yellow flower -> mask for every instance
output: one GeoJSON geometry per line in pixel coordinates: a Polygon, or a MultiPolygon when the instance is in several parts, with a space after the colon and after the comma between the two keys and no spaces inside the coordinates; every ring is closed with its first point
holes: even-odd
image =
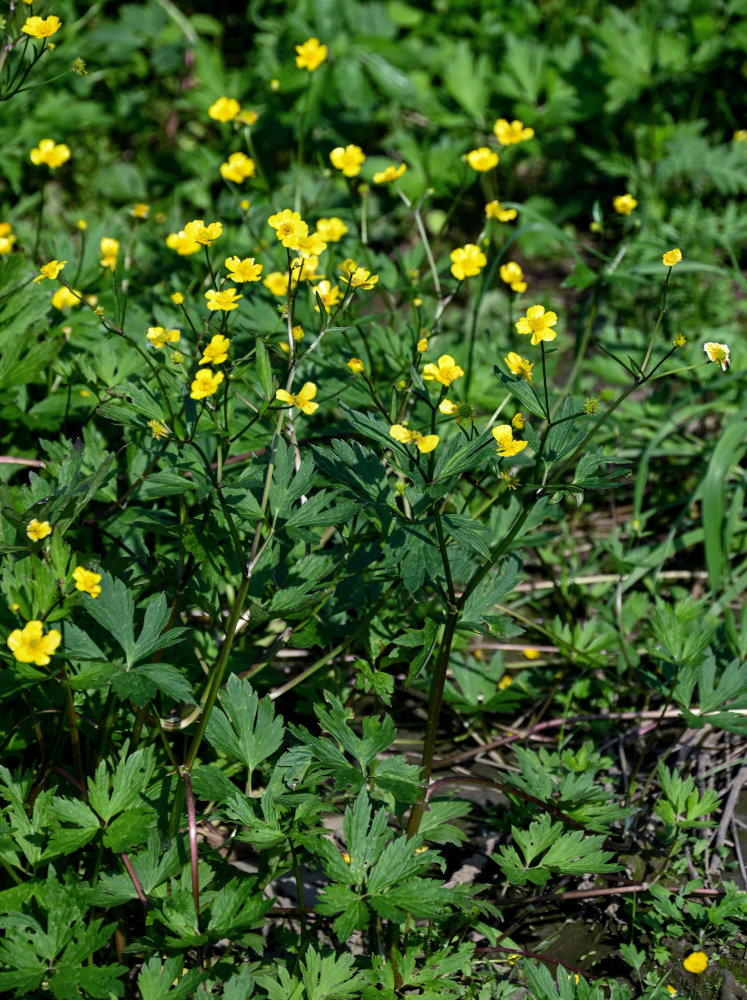
{"type": "Polygon", "coordinates": [[[674,338],[672,342],[674,347],[678,348],[683,346],[687,343],[685,336],[681,333],[677,333],[674,338]]]}
{"type": "Polygon", "coordinates": [[[38,666],[46,666],[50,661],[50,656],[54,653],[62,638],[60,632],[53,629],[44,636],[42,622],[38,620],[32,620],[27,623],[22,630],[18,629],[12,631],[7,639],[7,644],[13,653],[16,660],[22,663],[33,663],[38,666]]]}
{"type": "Polygon", "coordinates": [[[454,402],[444,399],[439,403],[439,410],[442,414],[454,417],[458,425],[460,426],[466,423],[473,423],[475,414],[473,406],[465,402],[454,402]]]}
{"type": "Polygon", "coordinates": [[[295,46],[296,54],[296,64],[298,68],[306,68],[310,74],[327,59],[327,46],[320,43],[318,38],[312,37],[303,43],[295,46]]]}
{"type": "Polygon", "coordinates": [[[158,440],[167,437],[170,433],[170,432],[164,421],[160,421],[155,419],[148,420],[148,426],[152,433],[152,437],[158,440]]]}
{"type": "Polygon", "coordinates": [[[360,288],[366,290],[372,289],[379,279],[379,275],[373,275],[366,269],[362,267],[357,267],[353,261],[345,261],[341,269],[344,276],[342,280],[347,280],[351,288],[360,288]],[[354,265],[352,267],[346,266],[350,264],[354,265]]]}
{"type": "Polygon", "coordinates": [[[523,278],[523,272],[521,267],[515,261],[510,261],[500,267],[499,272],[501,280],[510,286],[512,290],[518,293],[525,292],[527,285],[523,278]]]}
{"type": "Polygon", "coordinates": [[[466,154],[466,159],[472,169],[479,172],[487,172],[496,166],[499,161],[499,155],[489,148],[484,146],[473,150],[466,154]]]}
{"type": "Polygon", "coordinates": [[[44,138],[40,141],[38,147],[33,148],[30,152],[30,156],[31,162],[35,165],[45,164],[51,169],[56,169],[65,163],[70,157],[71,153],[69,148],[65,143],[56,144],[53,139],[44,138]]]}
{"type": "Polygon", "coordinates": [[[534,130],[530,127],[525,128],[522,121],[518,120],[514,120],[509,123],[506,119],[502,118],[496,121],[493,127],[494,134],[501,145],[506,146],[522,142],[532,138],[534,135],[534,130]]]}
{"type": "Polygon", "coordinates": [[[169,248],[174,250],[180,255],[189,255],[200,251],[200,244],[186,235],[185,229],[180,232],[169,234],[166,239],[166,244],[169,248]]]}
{"type": "Polygon", "coordinates": [[[730,351],[728,345],[714,342],[709,342],[704,345],[704,350],[708,357],[709,361],[717,363],[721,365],[723,371],[728,371],[730,367],[730,351]]]}
{"type": "Polygon", "coordinates": [[[102,589],[100,585],[101,575],[81,567],[76,567],[72,574],[73,578],[76,582],[75,589],[88,594],[95,599],[100,595],[102,589]]]}
{"type": "Polygon", "coordinates": [[[633,210],[637,207],[638,203],[631,194],[625,192],[625,194],[617,196],[613,199],[613,207],[616,212],[623,215],[629,216],[633,210]]]}
{"type": "Polygon", "coordinates": [[[497,452],[500,457],[511,457],[517,454],[527,446],[528,442],[513,439],[512,425],[505,424],[492,428],[492,433],[497,442],[498,446],[497,452]]]}
{"type": "Polygon", "coordinates": [[[255,111],[251,110],[242,109],[236,119],[240,123],[251,126],[257,121],[259,116],[255,111]]]}
{"type": "Polygon", "coordinates": [[[76,226],[80,231],[84,232],[88,229],[88,225],[87,221],[83,218],[79,218],[76,222],[76,226]]]}
{"type": "Polygon", "coordinates": [[[664,253],[662,257],[662,261],[665,266],[672,267],[682,260],[682,254],[679,248],[675,248],[664,253]]]}
{"type": "Polygon", "coordinates": [[[210,246],[222,233],[222,223],[218,222],[209,223],[206,226],[203,220],[199,219],[186,224],[184,228],[184,232],[187,238],[201,245],[210,246]]]}
{"type": "Polygon", "coordinates": [[[511,424],[514,429],[519,430],[523,430],[526,424],[526,420],[521,411],[518,411],[512,419],[511,424]]]}
{"type": "Polygon", "coordinates": [[[516,218],[518,214],[516,209],[505,209],[499,201],[495,200],[486,204],[485,209],[486,218],[495,219],[501,222],[511,221],[516,218]]]}
{"type": "Polygon", "coordinates": [[[256,172],[255,161],[242,152],[236,152],[229,155],[228,160],[220,165],[220,172],[222,177],[227,180],[237,184],[241,183],[246,179],[254,176],[256,172]]]}
{"type": "Polygon", "coordinates": [[[379,184],[388,183],[394,181],[404,174],[407,168],[407,164],[403,162],[399,166],[391,165],[387,167],[382,171],[375,172],[373,176],[374,183],[379,184]]]}
{"type": "MultiPolygon", "coordinates": [[[[312,254],[308,256],[300,256],[291,262],[291,270],[293,273],[293,287],[295,287],[300,279],[311,282],[325,276],[316,273],[320,263],[319,258],[312,254]]],[[[299,242],[303,244],[305,240],[299,242]]]]}
{"type": "Polygon", "coordinates": [[[246,199],[242,199],[239,203],[239,207],[245,212],[249,211],[250,206],[250,202],[246,199]]]}
{"type": "Polygon", "coordinates": [[[297,238],[295,249],[300,256],[306,259],[313,258],[317,258],[328,247],[323,238],[317,231],[313,233],[304,235],[297,238]]]}
{"type": "Polygon", "coordinates": [[[317,388],[315,384],[307,381],[296,394],[290,393],[283,389],[278,389],[276,393],[276,399],[289,405],[296,406],[304,413],[308,415],[313,414],[318,407],[318,403],[312,401],[316,394],[317,388]]]}
{"type": "Polygon", "coordinates": [[[504,481],[507,488],[512,491],[516,490],[520,484],[520,480],[518,476],[513,475],[506,471],[500,472],[500,476],[504,481]]]}
{"type": "Polygon", "coordinates": [[[529,308],[525,317],[521,318],[515,325],[518,332],[522,334],[532,334],[531,344],[535,346],[542,341],[550,341],[555,339],[557,332],[550,328],[557,322],[557,315],[551,311],[546,313],[543,305],[536,305],[529,308]]]}
{"type": "Polygon", "coordinates": [[[468,244],[451,252],[450,257],[452,262],[451,269],[452,274],[459,280],[463,280],[467,277],[477,275],[487,262],[487,258],[476,244],[468,244]]]}
{"type": "Polygon", "coordinates": [[[263,285],[274,295],[282,297],[287,295],[288,289],[288,274],[283,272],[272,272],[267,275],[263,281],[263,285]]]}
{"type": "Polygon", "coordinates": [[[40,521],[33,519],[26,525],[26,533],[30,540],[35,541],[39,541],[51,534],[52,528],[48,521],[40,521]]]}
{"type": "Polygon", "coordinates": [[[222,335],[218,334],[213,336],[209,343],[204,349],[202,357],[199,362],[200,366],[207,364],[219,364],[227,360],[230,340],[222,335]]]}
{"type": "Polygon", "coordinates": [[[284,247],[295,250],[298,248],[298,241],[308,235],[308,225],[301,218],[299,212],[286,209],[269,217],[268,224],[276,230],[276,236],[284,247]]]}
{"type": "Polygon", "coordinates": [[[154,348],[160,349],[167,343],[177,343],[180,339],[180,330],[176,329],[167,329],[160,326],[148,328],[147,338],[154,348]]]}
{"type": "Polygon", "coordinates": [[[229,311],[237,308],[238,300],[242,298],[242,295],[237,295],[237,290],[234,288],[225,288],[219,291],[213,290],[208,290],[205,294],[208,309],[215,310],[229,311]]]}
{"type": "Polygon", "coordinates": [[[532,385],[532,370],[535,363],[530,363],[528,359],[522,357],[514,352],[510,352],[504,360],[511,373],[515,375],[523,378],[532,385]]]}
{"type": "Polygon", "coordinates": [[[239,259],[236,255],[225,259],[225,266],[229,272],[228,275],[229,279],[237,283],[260,281],[261,275],[263,265],[254,263],[254,258],[239,259]]]}
{"type": "Polygon", "coordinates": [[[111,238],[105,237],[100,240],[100,246],[101,258],[100,262],[103,267],[113,270],[116,268],[117,258],[119,252],[120,244],[118,240],[111,238]]]}
{"type": "Polygon", "coordinates": [[[183,293],[177,291],[172,293],[170,297],[172,302],[177,305],[181,305],[184,301],[183,293]]]}
{"type": "Polygon", "coordinates": [[[41,283],[45,278],[56,279],[59,274],[64,267],[67,261],[52,260],[40,268],[40,273],[32,280],[36,283],[41,283]]]}
{"type": "Polygon", "coordinates": [[[318,219],[316,226],[316,231],[327,243],[339,241],[344,234],[348,232],[348,228],[340,218],[336,217],[318,219]]]}
{"type": "Polygon", "coordinates": [[[131,213],[135,218],[143,220],[147,218],[149,213],[149,205],[146,203],[137,203],[131,208],[131,213]]]}
{"type": "Polygon", "coordinates": [[[669,995],[673,997],[677,995],[677,991],[675,987],[674,987],[670,984],[666,984],[666,989],[669,994],[669,995]]]}
{"type": "Polygon", "coordinates": [[[63,285],[56,290],[51,301],[54,308],[61,310],[79,305],[82,299],[82,293],[76,290],[72,290],[63,285]]]}
{"type": "Polygon", "coordinates": [[[454,358],[448,355],[443,355],[438,358],[438,365],[431,363],[425,364],[422,375],[424,380],[429,381],[436,381],[445,386],[448,386],[458,378],[464,375],[464,371],[459,365],[455,364],[454,358]]]}
{"type": "Polygon", "coordinates": [[[737,142],[747,142],[747,129],[738,129],[733,134],[733,140],[737,142]]]}
{"type": "Polygon", "coordinates": [[[390,436],[401,443],[405,444],[414,443],[419,451],[425,454],[433,451],[438,444],[440,439],[438,435],[433,434],[425,435],[418,431],[409,429],[406,425],[400,424],[395,424],[390,427],[390,436]]]}
{"type": "Polygon", "coordinates": [[[361,166],[365,160],[365,155],[360,147],[353,144],[343,147],[337,147],[330,152],[330,159],[333,166],[337,169],[341,170],[346,177],[353,177],[359,175],[361,166]]]}
{"type": "Polygon", "coordinates": [[[6,254],[11,252],[16,239],[15,235],[12,232],[12,227],[10,223],[4,222],[0,222],[0,255],[6,254]]]}
{"type": "Polygon", "coordinates": [[[190,398],[197,400],[205,398],[214,394],[225,377],[222,372],[213,372],[209,369],[199,369],[195,374],[195,378],[191,385],[190,398]]]}
{"type": "Polygon", "coordinates": [[[701,974],[706,968],[708,964],[708,957],[703,951],[695,951],[690,954],[684,959],[683,964],[686,971],[696,974],[701,974]]]}
{"type": "Polygon", "coordinates": [[[500,690],[504,690],[508,688],[512,683],[513,679],[510,674],[504,674],[498,682],[497,687],[500,690]]]}
{"type": "MultiPolygon", "coordinates": [[[[321,280],[314,288],[314,292],[319,295],[325,308],[328,310],[337,305],[341,298],[341,292],[340,288],[336,286],[332,286],[328,280],[321,280]]],[[[314,310],[319,311],[318,304],[314,310]]]]}
{"type": "Polygon", "coordinates": [[[223,96],[214,102],[208,110],[208,115],[213,119],[225,123],[229,122],[237,118],[241,112],[241,107],[239,101],[234,98],[230,98],[223,96]]]}
{"type": "Polygon", "coordinates": [[[62,25],[58,16],[51,15],[45,19],[37,16],[28,17],[23,25],[21,30],[32,37],[37,38],[45,38],[49,37],[58,31],[62,25]]]}
{"type": "Polygon", "coordinates": [[[171,355],[171,359],[172,363],[176,364],[180,364],[183,362],[184,358],[183,354],[178,351],[174,351],[171,355]]]}
{"type": "Polygon", "coordinates": [[[347,362],[348,369],[349,368],[353,374],[359,374],[365,370],[365,366],[361,359],[354,357],[347,362]]]}
{"type": "Polygon", "coordinates": [[[428,341],[426,337],[421,337],[423,338],[419,339],[416,345],[416,350],[420,353],[425,353],[428,348],[428,341]]]}
{"type": "Polygon", "coordinates": [[[539,650],[530,647],[522,650],[522,654],[526,659],[533,660],[540,658],[541,654],[539,650]]]}

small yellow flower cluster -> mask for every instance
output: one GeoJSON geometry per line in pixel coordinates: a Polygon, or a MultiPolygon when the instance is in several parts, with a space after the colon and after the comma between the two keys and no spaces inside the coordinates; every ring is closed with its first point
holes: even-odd
{"type": "Polygon", "coordinates": [[[276,399],[291,406],[296,406],[307,415],[313,414],[318,407],[319,404],[313,401],[317,391],[316,384],[307,381],[297,393],[291,393],[284,389],[278,389],[276,393],[276,399]]]}
{"type": "Polygon", "coordinates": [[[286,209],[269,217],[268,223],[276,232],[276,236],[284,247],[295,251],[304,257],[317,256],[323,252],[327,246],[326,242],[318,232],[309,233],[308,225],[301,217],[299,213],[290,209],[286,209]]]}
{"type": "Polygon", "coordinates": [[[33,148],[30,152],[30,156],[31,162],[35,165],[45,164],[52,170],[56,169],[65,163],[70,158],[71,152],[68,146],[64,143],[56,144],[53,139],[45,138],[40,141],[38,147],[33,148]]]}
{"type": "Polygon", "coordinates": [[[500,267],[499,272],[502,281],[511,287],[514,292],[521,293],[525,291],[527,287],[527,283],[523,280],[523,272],[521,266],[513,260],[500,267]]]}
{"type": "Polygon", "coordinates": [[[303,43],[295,46],[296,54],[296,64],[298,68],[305,68],[310,73],[317,69],[326,59],[328,50],[326,45],[320,43],[318,38],[312,37],[303,43]]]}
{"type": "Polygon", "coordinates": [[[390,427],[390,436],[399,442],[405,444],[414,443],[420,453],[431,453],[437,446],[440,439],[438,435],[432,434],[424,435],[419,431],[409,429],[406,424],[395,424],[390,427]]]}

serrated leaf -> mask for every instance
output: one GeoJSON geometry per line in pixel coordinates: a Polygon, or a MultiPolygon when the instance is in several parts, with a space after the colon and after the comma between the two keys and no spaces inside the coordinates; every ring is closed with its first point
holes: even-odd
{"type": "Polygon", "coordinates": [[[260,700],[247,680],[241,680],[235,675],[231,675],[220,698],[221,708],[214,707],[206,731],[206,736],[213,746],[221,752],[242,762],[250,772],[269,757],[283,744],[284,728],[281,717],[275,718],[272,701],[268,698],[260,700]]]}

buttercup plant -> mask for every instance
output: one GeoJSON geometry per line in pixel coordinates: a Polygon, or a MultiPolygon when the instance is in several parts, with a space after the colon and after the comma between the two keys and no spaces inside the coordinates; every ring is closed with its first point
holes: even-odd
{"type": "MultiPolygon", "coordinates": [[[[441,37],[443,105],[423,74],[389,63],[403,38],[414,61],[436,12],[366,10],[366,33],[308,10],[263,15],[242,74],[223,64],[209,18],[148,3],[76,20],[14,9],[0,60],[0,90],[20,135],[57,137],[6,143],[8,191],[0,186],[0,379],[7,394],[0,520],[4,721],[0,728],[0,885],[8,934],[0,944],[0,991],[17,996],[164,998],[209,995],[245,1000],[395,1000],[399,997],[657,1000],[735,957],[745,905],[728,807],[745,702],[742,521],[740,348],[727,323],[696,336],[687,303],[700,294],[695,235],[647,189],[647,169],[609,181],[588,219],[548,207],[581,101],[555,102],[573,46],[554,55],[507,29],[502,73],[486,74],[478,40],[441,37]],[[88,136],[50,128],[43,103],[25,92],[73,23],[90,74],[41,82],[59,105],[100,98],[91,86],[108,64],[113,79],[100,169],[88,136]],[[572,915],[585,942],[591,912],[615,947],[612,958],[556,949],[543,920],[572,915]],[[169,102],[112,56],[108,31],[158,75],[169,102]],[[680,751],[707,726],[709,760],[696,768],[680,751]],[[134,140],[140,97],[152,118],[134,140]],[[624,934],[610,901],[629,900],[624,934]],[[694,952],[675,954],[671,928],[694,952]],[[703,551],[704,570],[681,568],[703,551]],[[619,982],[620,957],[636,974],[619,982]],[[132,25],[148,24],[148,47],[132,25]]],[[[704,271],[735,279],[736,242],[704,271]]],[[[602,96],[611,106],[625,88],[610,86],[602,96]]]]}

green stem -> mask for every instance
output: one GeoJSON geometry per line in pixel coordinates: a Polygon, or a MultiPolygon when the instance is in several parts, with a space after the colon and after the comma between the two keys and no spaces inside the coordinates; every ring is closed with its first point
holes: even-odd
{"type": "Polygon", "coordinates": [[[641,373],[645,375],[645,369],[651,355],[659,328],[666,312],[666,304],[668,285],[672,270],[671,266],[667,273],[664,285],[662,304],[661,309],[651,336],[647,351],[641,366],[641,373]]]}

